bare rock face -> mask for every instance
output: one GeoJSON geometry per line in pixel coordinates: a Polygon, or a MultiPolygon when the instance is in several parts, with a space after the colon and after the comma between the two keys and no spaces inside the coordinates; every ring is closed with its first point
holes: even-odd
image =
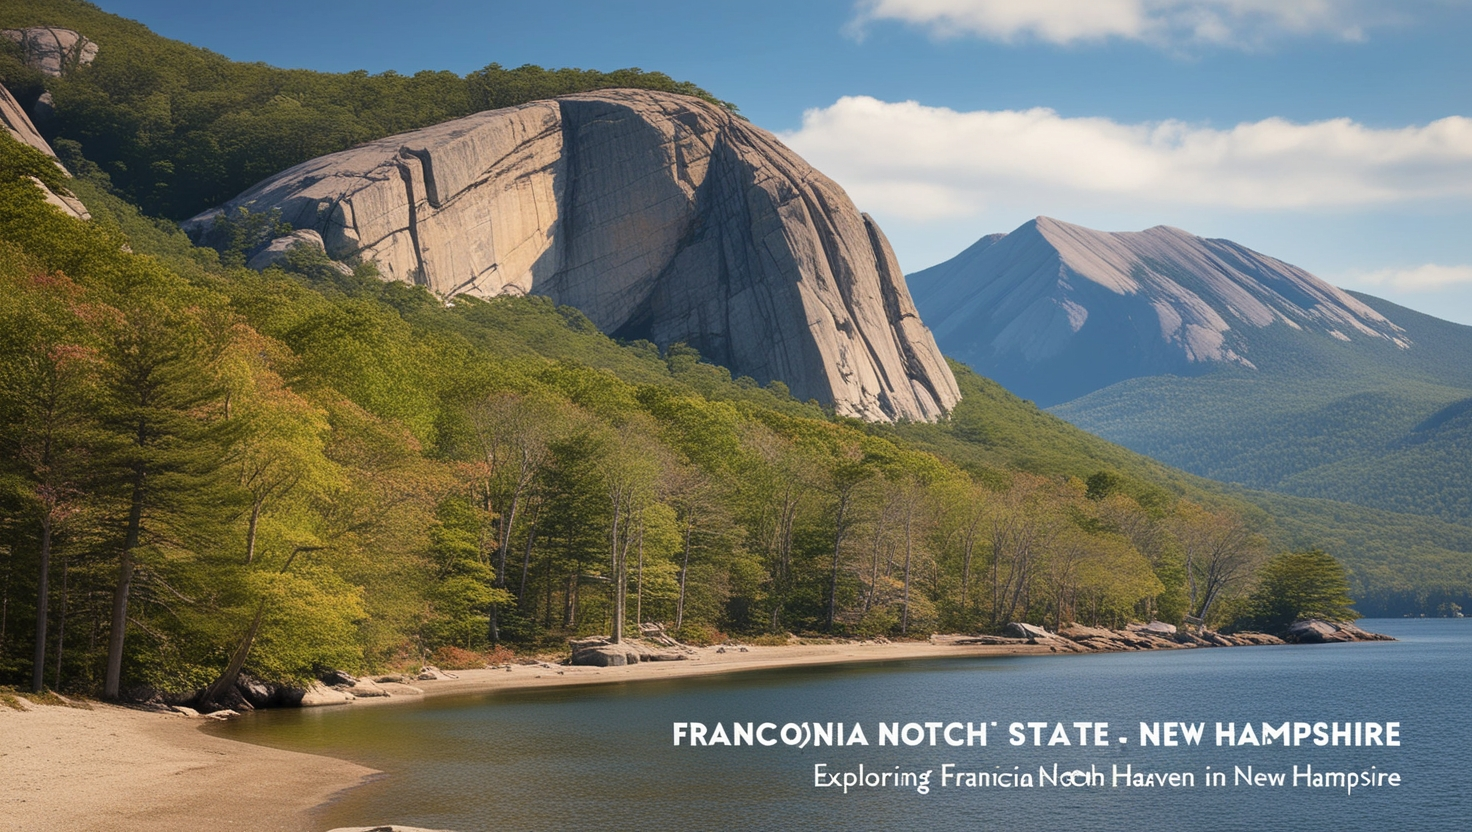
{"type": "Polygon", "coordinates": [[[29,27],[29,28],[0,30],[0,35],[8,38],[21,46],[27,65],[34,69],[52,77],[60,77],[74,67],[89,64],[95,59],[99,50],[98,45],[73,30],[53,27],[29,27]]]}
{"type": "MultiPolygon", "coordinates": [[[[23,109],[7,89],[0,85],[0,122],[11,137],[20,142],[41,151],[54,160],[56,156],[49,144],[42,138],[23,109]]],[[[81,219],[90,219],[90,214],[80,200],[65,192],[57,193],[40,181],[33,179],[36,185],[43,193],[47,201],[69,215],[81,219]]],[[[56,160],[57,167],[70,178],[70,173],[56,160]]]]}
{"type": "MultiPolygon", "coordinates": [[[[264,248],[254,254],[246,263],[250,269],[263,270],[284,261],[292,249],[303,246],[325,252],[325,247],[319,232],[309,229],[294,231],[290,234],[271,240],[264,248]]],[[[345,275],[352,275],[352,269],[335,261],[329,261],[330,266],[345,275]]]]}
{"type": "Polygon", "coordinates": [[[955,258],[910,276],[915,296],[947,353],[1019,394],[1048,407],[1130,378],[1164,374],[1197,375],[1224,365],[1256,370],[1253,359],[1270,330],[1288,330],[1342,342],[1376,342],[1409,348],[1405,331],[1359,300],[1305,271],[1227,240],[1201,238],[1164,225],[1138,232],[1102,232],[1040,216],[1008,234],[986,236],[955,258]]]}
{"type": "MultiPolygon", "coordinates": [[[[536,293],[579,308],[604,331],[620,337],[647,338],[663,346],[684,341],[737,375],[785,382],[796,396],[831,403],[840,414],[875,420],[937,418],[960,398],[954,379],[916,311],[893,253],[879,228],[836,186],[766,132],[695,97],[614,89],[486,112],[309,161],[254,186],[222,209],[280,210],[284,222],[320,233],[331,258],[374,260],[385,277],[423,285],[442,296],[536,293]]],[[[196,239],[207,240],[218,208],[185,223],[196,239]]]]}

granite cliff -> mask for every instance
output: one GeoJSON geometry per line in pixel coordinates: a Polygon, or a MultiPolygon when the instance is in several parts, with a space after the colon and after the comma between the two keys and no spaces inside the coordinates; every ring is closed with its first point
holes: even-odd
{"type": "MultiPolygon", "coordinates": [[[[20,104],[4,86],[0,86],[0,124],[12,139],[36,149],[51,157],[63,174],[70,178],[70,174],[56,158],[54,151],[38,132],[20,104]]],[[[85,206],[69,192],[54,190],[34,177],[33,182],[43,193],[47,201],[69,215],[82,219],[90,219],[90,215],[85,206]]]]}
{"type": "Polygon", "coordinates": [[[688,343],[737,375],[785,382],[796,396],[831,403],[839,413],[874,420],[931,420],[945,413],[960,397],[954,379],[913,305],[894,254],[880,229],[838,187],[769,134],[723,109],[692,97],[639,90],[607,90],[485,112],[308,161],[262,182],[225,205],[185,223],[196,239],[208,239],[220,210],[278,211],[295,229],[317,231],[334,260],[374,260],[384,278],[420,284],[444,297],[535,293],[578,308],[605,332],[621,337],[688,343]]]}

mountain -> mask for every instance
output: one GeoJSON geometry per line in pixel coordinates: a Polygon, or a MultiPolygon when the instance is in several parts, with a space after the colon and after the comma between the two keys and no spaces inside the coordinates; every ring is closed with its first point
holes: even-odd
{"type": "Polygon", "coordinates": [[[1472,329],[1334,287],[1300,269],[1228,241],[1204,239],[1167,227],[1112,235],[1040,217],[1009,235],[988,237],[946,263],[910,276],[915,296],[943,349],[1090,432],[1201,476],[1283,494],[1341,501],[1384,510],[1432,516],[1454,523],[1472,523],[1472,489],[1463,476],[1472,460],[1472,329]]]}
{"type": "Polygon", "coordinates": [[[338,260],[372,260],[385,278],[423,285],[442,297],[539,294],[582,310],[603,332],[659,344],[688,343],[710,360],[763,383],[780,379],[798,396],[832,404],[838,413],[873,420],[938,418],[959,398],[954,379],[912,304],[895,256],[877,224],[856,209],[843,190],[765,132],[722,108],[690,96],[642,90],[605,90],[485,112],[314,159],[272,176],[223,206],[185,224],[202,241],[226,226],[216,218],[276,212],[295,229],[319,232],[329,255],[338,260]]]}
{"type": "Polygon", "coordinates": [[[989,235],[951,260],[909,276],[916,301],[945,353],[1047,407],[1127,379],[1165,374],[1197,375],[1223,367],[1257,368],[1255,361],[1273,351],[1260,342],[1264,332],[1277,328],[1344,342],[1410,346],[1401,329],[1363,302],[1300,269],[1225,240],[1204,239],[1164,225],[1139,232],[1107,233],[1040,216],[1007,235],[989,235]]]}

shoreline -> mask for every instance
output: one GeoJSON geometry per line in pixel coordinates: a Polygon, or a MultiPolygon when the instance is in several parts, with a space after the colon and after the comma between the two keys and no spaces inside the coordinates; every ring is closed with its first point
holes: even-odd
{"type": "MultiPolygon", "coordinates": [[[[731,647],[724,653],[716,652],[717,648],[692,648],[697,651],[689,660],[641,662],[634,665],[611,667],[535,664],[493,668],[450,671],[460,678],[419,681],[411,683],[425,692],[423,698],[480,694],[551,687],[570,687],[652,680],[689,678],[752,671],[947,658],[977,658],[1059,654],[1045,644],[1002,644],[951,645],[917,641],[909,642],[731,647]]],[[[400,696],[362,700],[353,703],[376,705],[419,700],[419,696],[400,696]]]]}
{"type": "MultiPolygon", "coordinates": [[[[195,832],[203,828],[325,832],[314,811],[383,772],[338,758],[279,749],[222,736],[209,730],[210,721],[173,713],[100,703],[81,708],[25,702],[23,712],[0,705],[0,814],[4,827],[39,832],[133,832],[195,832]]],[[[341,707],[382,705],[449,696],[689,677],[778,668],[922,659],[1052,654],[1046,645],[951,646],[904,641],[897,644],[855,644],[755,647],[718,653],[712,648],[700,648],[695,659],[605,668],[529,665],[455,672],[460,678],[418,682],[425,695],[362,699],[341,707]]]]}
{"type": "MultiPolygon", "coordinates": [[[[338,758],[284,750],[219,735],[207,729],[211,721],[165,712],[94,703],[91,710],[28,703],[25,712],[0,707],[0,815],[17,828],[45,832],[84,828],[98,832],[190,832],[202,828],[278,829],[290,832],[326,832],[315,820],[322,806],[383,772],[338,758]]],[[[691,659],[599,668],[541,663],[453,672],[458,678],[413,682],[425,693],[364,699],[327,707],[379,706],[434,698],[708,676],[764,670],[936,659],[1085,654],[1091,652],[1060,649],[1055,641],[1018,641],[1002,644],[949,644],[930,641],[804,645],[694,648],[691,659]]]]}

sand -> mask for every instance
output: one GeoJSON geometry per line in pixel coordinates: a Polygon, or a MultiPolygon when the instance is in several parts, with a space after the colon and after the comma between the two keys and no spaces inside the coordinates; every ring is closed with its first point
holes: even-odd
{"type": "MultiPolygon", "coordinates": [[[[227,740],[201,731],[204,720],[95,703],[92,710],[30,704],[24,713],[0,706],[0,831],[189,832],[216,829],[282,830],[286,832],[322,832],[309,811],[377,773],[350,762],[227,740]]],[[[460,678],[416,683],[429,696],[472,694],[502,690],[667,679],[772,668],[935,658],[1049,653],[1046,645],[943,646],[917,642],[886,644],[807,645],[697,651],[691,660],[606,668],[518,665],[511,669],[455,671],[460,678]]],[[[341,707],[360,707],[410,701],[419,697],[361,700],[341,707]]]]}

